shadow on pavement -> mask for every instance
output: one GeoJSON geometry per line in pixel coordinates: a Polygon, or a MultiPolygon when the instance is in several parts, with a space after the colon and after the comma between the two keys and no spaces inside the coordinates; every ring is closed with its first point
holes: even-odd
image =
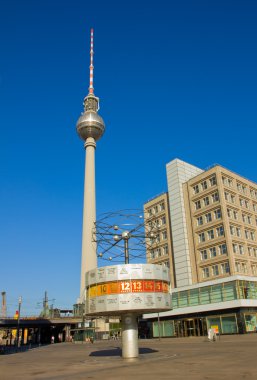
{"type": "MultiPolygon", "coordinates": [[[[106,350],[102,350],[91,352],[89,356],[97,357],[112,356],[120,356],[122,355],[122,351],[120,347],[116,347],[116,348],[106,350]]],[[[158,352],[158,351],[153,349],[147,348],[139,348],[139,354],[146,354],[158,352]]]]}

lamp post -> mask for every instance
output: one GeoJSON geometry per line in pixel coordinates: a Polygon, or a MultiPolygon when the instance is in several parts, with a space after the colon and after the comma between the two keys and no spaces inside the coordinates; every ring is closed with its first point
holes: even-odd
{"type": "Polygon", "coordinates": [[[20,314],[21,308],[22,298],[20,295],[18,302],[18,313],[17,328],[17,347],[20,347],[21,342],[20,341],[20,327],[19,329],[20,323],[20,314]]]}

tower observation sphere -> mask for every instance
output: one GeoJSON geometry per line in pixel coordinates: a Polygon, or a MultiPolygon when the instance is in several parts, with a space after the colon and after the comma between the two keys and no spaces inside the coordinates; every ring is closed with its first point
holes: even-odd
{"type": "Polygon", "coordinates": [[[76,126],[77,132],[81,139],[85,142],[84,146],[86,151],[85,168],[84,198],[83,217],[82,240],[81,272],[80,303],[85,303],[85,272],[97,268],[97,248],[96,243],[93,239],[93,232],[96,220],[95,184],[95,153],[96,143],[102,136],[105,130],[105,125],[103,119],[98,115],[99,105],[99,99],[94,95],[93,80],[93,41],[93,29],[91,29],[90,67],[90,78],[89,93],[84,99],[84,111],[78,120],[76,126]]]}

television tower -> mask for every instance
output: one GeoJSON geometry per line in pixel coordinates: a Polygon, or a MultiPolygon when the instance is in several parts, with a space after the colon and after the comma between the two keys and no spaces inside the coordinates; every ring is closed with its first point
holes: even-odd
{"type": "Polygon", "coordinates": [[[84,111],[78,120],[76,127],[78,133],[81,139],[85,141],[84,147],[86,152],[85,157],[84,199],[83,216],[82,243],[81,276],[80,300],[82,303],[84,299],[85,283],[85,273],[97,267],[96,243],[93,238],[93,230],[96,219],[95,188],[95,155],[96,141],[101,138],[105,130],[105,125],[103,119],[98,115],[99,105],[99,99],[94,95],[93,80],[94,68],[93,64],[94,46],[93,29],[91,29],[90,50],[90,70],[89,93],[84,99],[84,111]]]}

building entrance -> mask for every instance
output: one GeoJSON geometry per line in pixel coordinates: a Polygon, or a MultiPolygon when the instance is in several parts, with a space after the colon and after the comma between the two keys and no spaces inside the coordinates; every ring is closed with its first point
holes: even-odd
{"type": "Polygon", "coordinates": [[[207,329],[206,322],[205,318],[186,318],[188,319],[183,319],[174,321],[175,325],[176,337],[180,337],[202,336],[207,334],[207,329]]]}

